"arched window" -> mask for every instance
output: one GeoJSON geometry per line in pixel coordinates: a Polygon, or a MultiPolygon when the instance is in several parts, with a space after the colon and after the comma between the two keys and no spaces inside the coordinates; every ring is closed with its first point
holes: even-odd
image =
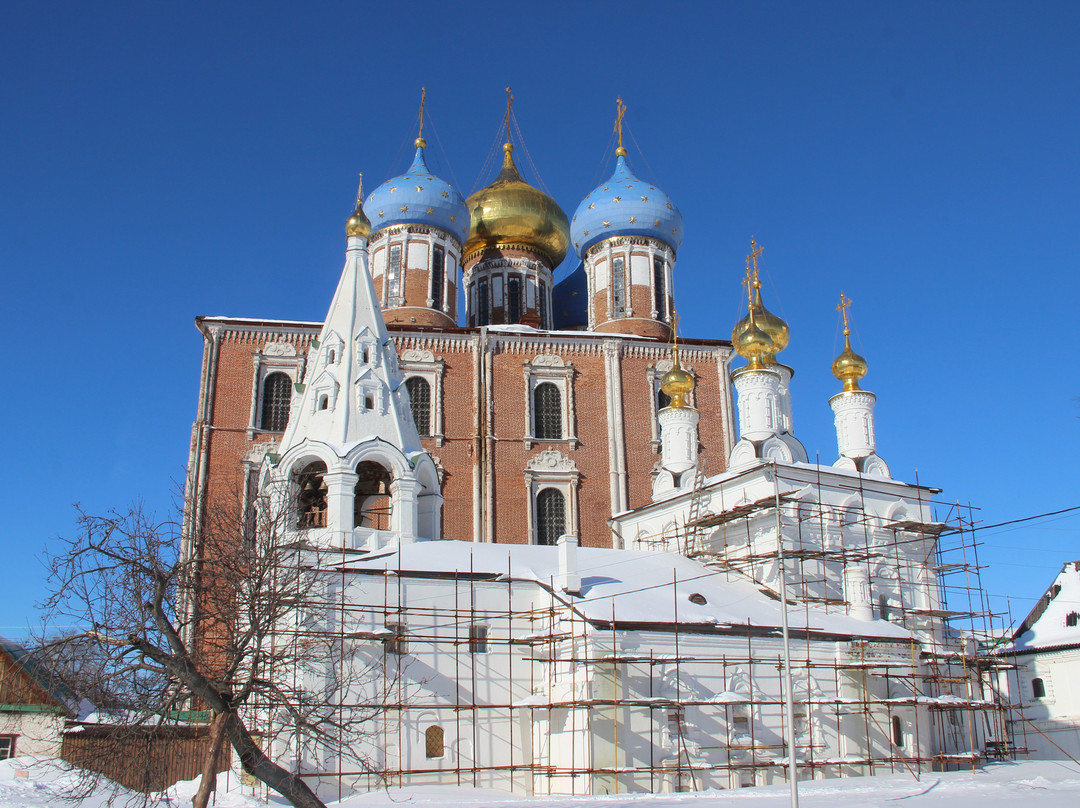
{"type": "Polygon", "coordinates": [[[658,411],[669,407],[671,403],[671,397],[662,389],[657,389],[657,409],[658,411]]]}
{"type": "Polygon", "coordinates": [[[654,307],[660,319],[665,319],[666,315],[666,302],[667,298],[666,287],[665,261],[659,257],[654,257],[653,267],[654,277],[654,307]]]}
{"type": "Polygon", "coordinates": [[[431,274],[431,296],[434,308],[440,312],[443,308],[444,283],[445,267],[445,252],[442,247],[437,245],[433,247],[431,274]]]}
{"type": "Polygon", "coordinates": [[[431,437],[431,387],[427,380],[421,377],[413,376],[406,379],[406,387],[409,395],[412,414],[418,433],[422,437],[431,437]]]}
{"type": "Polygon", "coordinates": [[[354,489],[354,526],[388,531],[391,527],[392,501],[390,492],[391,476],[385,468],[377,463],[366,461],[357,465],[356,472],[359,478],[354,489]]]}
{"type": "Polygon", "coordinates": [[[900,716],[894,715],[892,718],[892,735],[893,744],[898,748],[902,748],[904,744],[904,735],[902,723],[900,716]]]}
{"type": "Polygon", "coordinates": [[[262,402],[260,421],[260,429],[275,432],[283,432],[287,426],[291,397],[292,380],[287,374],[280,372],[274,372],[267,375],[263,381],[262,402]]]}
{"type": "Polygon", "coordinates": [[[1033,697],[1037,699],[1045,697],[1046,693],[1043,679],[1039,678],[1034,678],[1032,681],[1032,687],[1033,697]]]}
{"type": "Polygon", "coordinates": [[[541,545],[555,545],[558,539],[566,530],[565,498],[559,490],[552,488],[545,488],[539,492],[536,499],[537,543],[541,545]]]}
{"type": "Polygon", "coordinates": [[[425,733],[426,758],[441,758],[445,755],[444,732],[442,727],[437,725],[433,725],[428,727],[425,733]]]}
{"type": "Polygon", "coordinates": [[[507,282],[507,318],[506,322],[509,324],[518,324],[522,315],[522,308],[521,281],[520,277],[510,277],[507,282]]]}
{"type": "Polygon", "coordinates": [[[327,485],[323,476],[327,470],[325,463],[321,461],[314,461],[306,466],[294,476],[297,493],[296,505],[297,515],[297,526],[301,528],[326,527],[327,522],[327,485]]]}
{"type": "Polygon", "coordinates": [[[534,437],[543,440],[560,440],[563,436],[562,397],[558,386],[549,382],[544,382],[536,386],[533,392],[533,412],[535,433],[534,437]]]}

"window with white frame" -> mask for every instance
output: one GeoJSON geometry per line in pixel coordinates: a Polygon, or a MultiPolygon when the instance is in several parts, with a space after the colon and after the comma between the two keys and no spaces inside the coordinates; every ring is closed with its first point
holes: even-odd
{"type": "Polygon", "coordinates": [[[15,745],[17,736],[13,735],[0,735],[0,760],[8,759],[16,756],[15,745]]]}
{"type": "Polygon", "coordinates": [[[387,273],[387,285],[386,304],[390,306],[398,305],[401,292],[402,258],[402,245],[394,244],[389,247],[389,259],[387,273]]]}
{"type": "Polygon", "coordinates": [[[528,538],[530,543],[554,545],[563,533],[579,535],[578,493],[580,474],[573,460],[557,450],[548,449],[530,458],[526,466],[525,477],[528,493],[527,508],[528,538]]]}
{"type": "Polygon", "coordinates": [[[430,350],[419,348],[408,348],[400,352],[399,362],[401,370],[406,376],[406,384],[420,436],[434,438],[436,446],[442,446],[444,442],[443,384],[446,366],[444,360],[435,356],[430,350]],[[422,415],[417,412],[417,400],[424,396],[424,391],[419,389],[419,383],[426,383],[428,400],[427,411],[428,418],[426,431],[421,423],[422,415]],[[418,390],[418,394],[414,396],[414,385],[418,390]]]}
{"type": "Polygon", "coordinates": [[[566,441],[572,449],[577,447],[576,425],[573,383],[575,368],[557,355],[539,355],[523,366],[526,389],[526,400],[525,447],[530,448],[537,442],[566,441]]]}
{"type": "Polygon", "coordinates": [[[299,354],[295,345],[281,339],[266,344],[252,355],[253,361],[252,397],[247,435],[249,440],[254,439],[257,432],[283,432],[287,425],[295,384],[303,375],[304,357],[299,354]]]}
{"type": "Polygon", "coordinates": [[[612,318],[623,318],[627,314],[626,285],[625,259],[621,256],[612,258],[612,318]]]}
{"type": "Polygon", "coordinates": [[[443,247],[437,245],[433,246],[431,268],[431,292],[429,305],[434,306],[437,310],[442,311],[444,306],[443,302],[445,271],[445,251],[443,247]]]}

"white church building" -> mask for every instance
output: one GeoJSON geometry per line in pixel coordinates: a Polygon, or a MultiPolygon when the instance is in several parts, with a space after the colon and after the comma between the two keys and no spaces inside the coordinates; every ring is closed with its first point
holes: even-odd
{"type": "MultiPolygon", "coordinates": [[[[261,726],[273,755],[310,779],[325,796],[390,785],[453,784],[495,787],[524,794],[592,794],[732,788],[782,782],[794,761],[801,779],[967,766],[1002,752],[1005,716],[983,686],[970,643],[948,627],[935,544],[945,525],[933,519],[933,489],[894,480],[875,448],[872,394],[858,387],[867,365],[848,344],[832,367],[842,387],[833,399],[839,452],[833,465],[813,464],[792,430],[791,370],[775,359],[788,342],[787,326],[762,305],[755,249],[747,263],[748,313],[731,338],[747,365],[735,371],[740,435],[723,475],[705,476],[698,458],[698,422],[719,415],[689,407],[695,377],[680,367],[677,348],[662,387],[671,404],[659,413],[662,447],[650,505],[612,517],[616,549],[585,548],[565,534],[556,547],[443,540],[439,471],[417,436],[395,346],[385,326],[368,267],[368,223],[360,204],[349,221],[345,267],[321,332],[312,348],[278,452],[267,455],[260,474],[263,490],[285,500],[290,529],[320,581],[312,622],[338,637],[365,676],[357,682],[330,670],[301,684],[326,696],[338,712],[371,712],[368,729],[346,756],[268,712],[261,726]]],[[[577,472],[553,449],[531,461],[547,480],[577,472]]]]}

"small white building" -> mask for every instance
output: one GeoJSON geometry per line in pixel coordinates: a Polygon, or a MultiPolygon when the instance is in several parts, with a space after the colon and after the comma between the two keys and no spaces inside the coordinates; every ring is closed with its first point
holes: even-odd
{"type": "Polygon", "coordinates": [[[1080,759],[1080,620],[1080,561],[1072,561],[1065,564],[1051,585],[1014,632],[1011,644],[997,654],[1015,663],[1015,669],[1007,680],[1011,702],[1022,708],[1023,720],[1018,717],[1011,724],[1011,733],[1017,747],[1025,748],[1029,757],[1035,759],[1080,759]]]}

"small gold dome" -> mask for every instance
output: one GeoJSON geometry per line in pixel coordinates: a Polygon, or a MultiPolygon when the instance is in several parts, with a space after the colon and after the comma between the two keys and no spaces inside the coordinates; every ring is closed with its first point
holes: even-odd
{"type": "Polygon", "coordinates": [[[757,325],[755,316],[752,310],[748,315],[749,321],[745,327],[739,332],[738,325],[732,336],[732,340],[737,353],[748,361],[747,367],[755,369],[762,369],[767,363],[767,359],[775,356],[776,350],[771,337],[757,325]]]}
{"type": "Polygon", "coordinates": [[[371,234],[371,224],[364,212],[361,205],[358,200],[354,213],[347,220],[345,228],[347,236],[358,236],[366,238],[371,234]]]}
{"type": "MultiPolygon", "coordinates": [[[[760,289],[761,285],[759,280],[754,280],[753,318],[757,326],[769,336],[773,344],[772,353],[761,359],[766,365],[775,363],[775,356],[788,346],[790,339],[790,332],[787,323],[781,318],[768,311],[763,304],[760,289]]],[[[734,327],[732,337],[732,342],[737,343],[740,335],[749,325],[751,316],[749,312],[734,327]]]]}
{"type": "Polygon", "coordinates": [[[483,248],[513,245],[521,245],[538,250],[550,260],[553,269],[562,262],[569,245],[569,222],[566,215],[553,199],[527,183],[521,177],[512,158],[512,144],[506,143],[504,147],[504,161],[500,173],[491,184],[471,195],[466,201],[470,214],[470,228],[464,247],[465,257],[483,248]]]}
{"type": "Polygon", "coordinates": [[[660,387],[669,398],[671,408],[681,408],[686,407],[686,398],[694,388],[695,384],[692,376],[680,367],[678,356],[678,352],[676,347],[673,360],[673,368],[662,377],[660,387]]]}
{"type": "Polygon", "coordinates": [[[832,363],[832,372],[837,379],[843,382],[843,391],[848,392],[860,390],[858,381],[865,376],[868,370],[868,364],[865,358],[854,352],[850,344],[849,329],[844,328],[845,346],[842,352],[832,363]]]}

